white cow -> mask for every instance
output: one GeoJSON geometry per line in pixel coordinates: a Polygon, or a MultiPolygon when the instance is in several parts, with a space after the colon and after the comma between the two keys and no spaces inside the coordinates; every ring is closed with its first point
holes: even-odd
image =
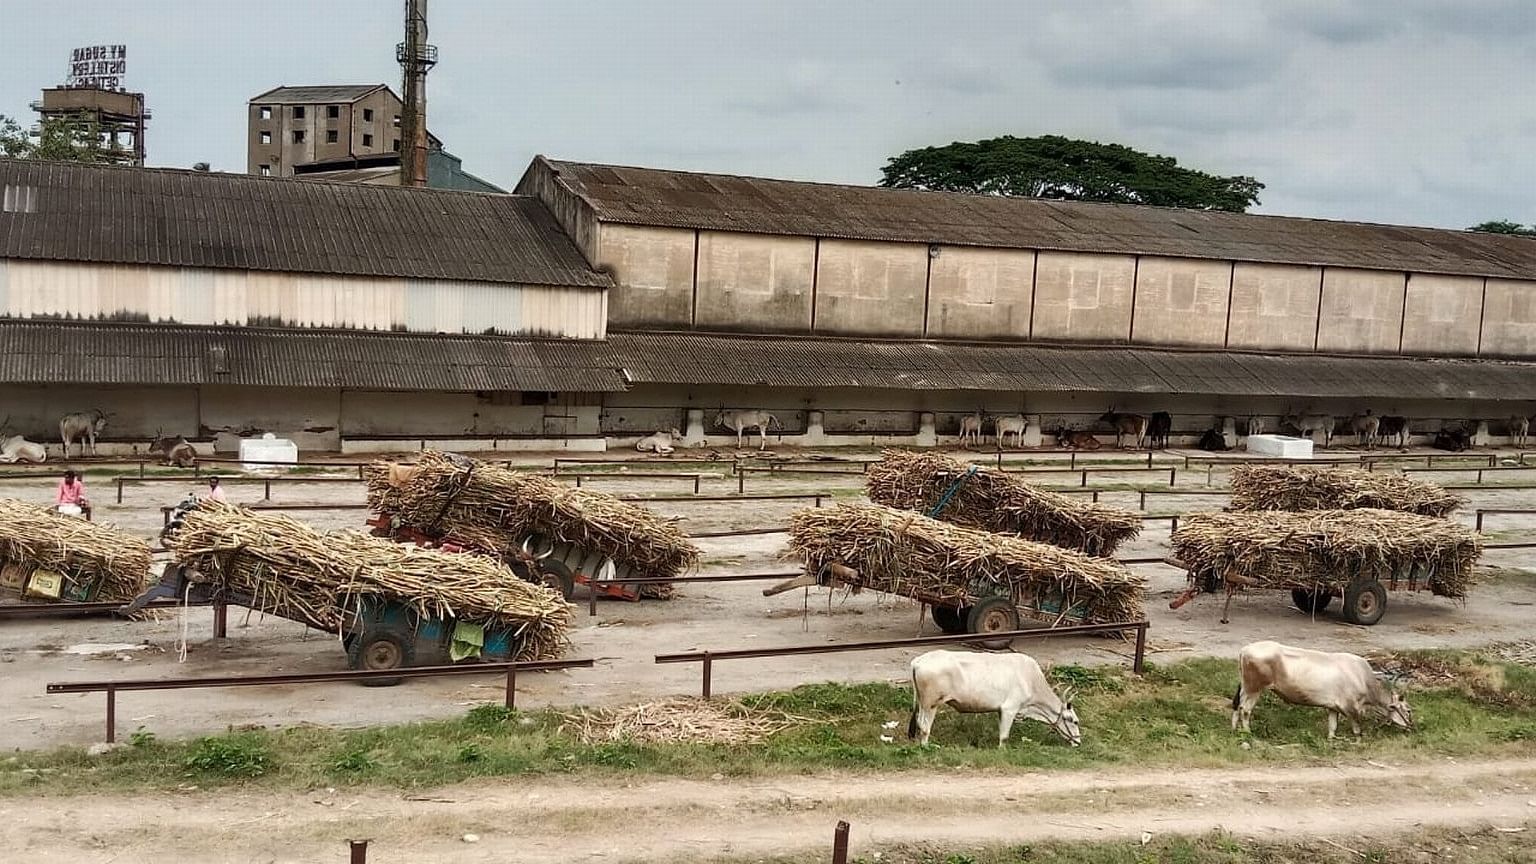
{"type": "Polygon", "coordinates": [[[1020,715],[1046,724],[1073,747],[1082,743],[1078,717],[1069,698],[1059,698],[1049,685],[1038,663],[1030,656],[1018,653],[982,653],[934,650],[917,657],[909,664],[915,702],[908,726],[908,738],[919,737],[920,743],[926,745],[939,707],[945,704],[962,713],[999,712],[999,748],[1005,745],[1015,718],[1020,715]]]}
{"type": "Polygon", "coordinates": [[[999,450],[1003,449],[1006,443],[1006,436],[1013,434],[1016,438],[1016,446],[1022,449],[1024,435],[1028,428],[1028,420],[1022,414],[995,418],[994,425],[999,450]]]}
{"type": "Polygon", "coordinates": [[[1298,431],[1302,437],[1311,437],[1314,432],[1323,432],[1323,448],[1331,447],[1331,441],[1337,424],[1334,416],[1313,414],[1314,415],[1287,415],[1284,419],[1284,424],[1298,431]]]}
{"type": "Polygon", "coordinates": [[[1524,416],[1512,416],[1509,422],[1509,435],[1512,443],[1521,448],[1526,446],[1529,433],[1530,419],[1524,416]]]}
{"type": "Polygon", "coordinates": [[[675,427],[668,430],[661,430],[638,440],[636,444],[637,451],[646,452],[654,452],[661,455],[665,455],[673,453],[677,442],[683,438],[682,433],[675,427]]]}
{"type": "Polygon", "coordinates": [[[42,463],[46,461],[47,455],[46,446],[28,441],[22,436],[7,436],[0,445],[0,462],[9,463],[23,462],[34,463],[42,463]]]}
{"type": "Polygon", "coordinates": [[[959,442],[962,447],[968,446],[973,442],[978,446],[980,445],[983,422],[983,415],[980,410],[972,414],[962,417],[960,421],[960,431],[959,442]]]}
{"type": "Polygon", "coordinates": [[[1240,652],[1240,685],[1232,700],[1232,728],[1250,731],[1252,710],[1266,689],[1272,689],[1287,703],[1323,708],[1328,711],[1327,730],[1329,739],[1335,738],[1338,716],[1349,717],[1355,735],[1361,735],[1360,720],[1368,714],[1383,718],[1395,726],[1411,730],[1413,726],[1412,710],[1405,701],[1382,682],[1365,659],[1355,654],[1323,652],[1287,646],[1273,641],[1261,641],[1247,644],[1240,652]]]}
{"type": "MultiPolygon", "coordinates": [[[[757,429],[760,436],[760,451],[766,447],[766,432],[769,427],[779,424],[777,418],[769,412],[760,410],[726,410],[719,413],[714,420],[717,427],[734,430],[737,435],[737,446],[741,449],[744,430],[757,429]]],[[[746,440],[750,443],[750,432],[746,440]]]]}
{"type": "Polygon", "coordinates": [[[1256,415],[1247,418],[1246,436],[1261,435],[1265,433],[1265,421],[1263,417],[1256,415]]]}
{"type": "Polygon", "coordinates": [[[90,455],[96,455],[96,439],[107,424],[108,414],[100,409],[94,409],[87,412],[75,412],[63,415],[59,422],[59,430],[64,452],[64,458],[68,459],[70,447],[76,439],[81,440],[81,454],[85,455],[88,446],[90,455]]]}

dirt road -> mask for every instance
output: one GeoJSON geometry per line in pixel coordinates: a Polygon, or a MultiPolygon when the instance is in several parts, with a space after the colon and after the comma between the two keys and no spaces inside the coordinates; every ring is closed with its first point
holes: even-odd
{"type": "Polygon", "coordinates": [[[854,824],[854,855],[867,854],[889,844],[928,841],[958,849],[1050,839],[1138,840],[1143,832],[1197,834],[1220,828],[1239,835],[1272,839],[1331,837],[1347,847],[1355,837],[1397,835],[1421,826],[1524,828],[1536,832],[1536,760],[1473,762],[1442,760],[1400,767],[1371,763],[1309,768],[1006,775],[913,774],[790,776],[751,780],[487,781],[425,792],[322,790],[306,793],[225,790],[174,794],[0,800],[0,846],[31,864],[88,864],[92,862],[330,862],[342,860],[348,838],[371,838],[370,862],[446,862],[711,861],[823,850],[839,818],[854,824]]]}

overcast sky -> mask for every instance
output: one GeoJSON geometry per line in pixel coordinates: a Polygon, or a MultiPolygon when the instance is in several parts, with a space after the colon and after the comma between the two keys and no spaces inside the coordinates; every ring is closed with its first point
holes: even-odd
{"type": "MultiPolygon", "coordinates": [[[[1536,3],[1531,0],[1211,0],[1028,2],[1001,0],[784,1],[433,0],[429,28],[442,60],[429,79],[429,126],[471,171],[510,188],[536,152],[568,159],[871,184],[888,156],[913,147],[1001,135],[1059,134],[1119,143],[1168,155],[1204,171],[1251,174],[1267,184],[1260,212],[1461,227],[1493,217],[1536,223],[1536,3]]],[[[122,42],[129,46],[127,87],[145,92],[154,116],[147,139],[151,164],[180,166],[208,160],[219,170],[244,171],[244,105],[252,95],[281,84],[400,83],[393,52],[403,24],[399,0],[142,1],[4,0],[0,39],[0,113],[25,117],[40,88],[63,81],[71,47],[122,42]]]]}

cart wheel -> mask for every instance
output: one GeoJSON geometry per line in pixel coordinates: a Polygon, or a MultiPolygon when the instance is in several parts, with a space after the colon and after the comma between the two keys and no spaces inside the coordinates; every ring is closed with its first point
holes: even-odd
{"type": "Polygon", "coordinates": [[[1375,578],[1367,577],[1355,578],[1346,588],[1344,594],[1343,616],[1349,623],[1361,625],[1373,625],[1379,621],[1385,613],[1387,601],[1386,590],[1375,578]]]}
{"type": "Polygon", "coordinates": [[[574,592],[574,576],[566,566],[561,562],[550,559],[539,562],[541,577],[539,581],[546,587],[559,592],[564,599],[570,601],[574,592]]]}
{"type": "MultiPolygon", "coordinates": [[[[348,647],[348,664],[351,669],[381,670],[401,668],[412,665],[413,659],[412,643],[409,637],[391,630],[368,630],[360,636],[351,637],[348,647]]],[[[377,687],[394,686],[400,683],[401,678],[368,678],[357,682],[366,687],[377,687]]]]}
{"type": "Polygon", "coordinates": [[[1320,614],[1329,606],[1333,597],[1332,592],[1326,589],[1311,590],[1301,589],[1293,589],[1291,593],[1293,601],[1297,608],[1309,615],[1320,614]]]}
{"type": "MultiPolygon", "coordinates": [[[[981,599],[969,610],[966,623],[966,631],[977,634],[983,634],[1018,630],[1020,625],[1019,614],[1011,598],[1003,596],[995,596],[981,599]]],[[[992,649],[1007,647],[1008,639],[982,643],[992,649]]]]}
{"type": "Polygon", "coordinates": [[[966,631],[966,618],[960,609],[933,605],[929,607],[932,620],[945,634],[958,634],[966,631]]]}

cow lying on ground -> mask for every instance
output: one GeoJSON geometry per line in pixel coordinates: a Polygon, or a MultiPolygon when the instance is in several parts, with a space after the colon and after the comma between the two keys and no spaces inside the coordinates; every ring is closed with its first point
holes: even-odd
{"type": "Polygon", "coordinates": [[[1435,448],[1453,452],[1461,452],[1472,448],[1472,435],[1464,425],[1452,425],[1444,427],[1435,433],[1433,444],[1435,448]]]}
{"type": "Polygon", "coordinates": [[[682,433],[675,427],[669,430],[662,430],[641,438],[636,442],[636,450],[642,452],[654,452],[661,455],[665,455],[673,453],[677,442],[681,441],[682,433]]]}
{"type": "Polygon", "coordinates": [[[908,726],[908,735],[926,746],[939,706],[947,705],[961,713],[999,712],[998,740],[1000,749],[1005,745],[1015,718],[1021,715],[1044,723],[1072,746],[1081,744],[1079,720],[1069,698],[1061,698],[1052,690],[1037,662],[1028,655],[1017,653],[981,653],[935,650],[916,657],[910,664],[914,703],[908,726]]]}
{"type": "Polygon", "coordinates": [[[1097,450],[1101,446],[1101,442],[1092,432],[1084,431],[1074,431],[1061,427],[1053,434],[1058,447],[1064,447],[1070,449],[1097,450]]]}
{"type": "Polygon", "coordinates": [[[1355,735],[1361,735],[1360,720],[1368,715],[1382,718],[1393,725],[1405,729],[1413,729],[1412,710],[1405,701],[1382,682],[1365,659],[1353,654],[1323,652],[1292,647],[1271,641],[1249,643],[1239,652],[1240,685],[1232,700],[1232,728],[1249,732],[1252,711],[1266,689],[1273,689],[1280,698],[1291,704],[1324,708],[1328,711],[1327,730],[1329,739],[1334,739],[1338,716],[1349,717],[1355,735]]]}

